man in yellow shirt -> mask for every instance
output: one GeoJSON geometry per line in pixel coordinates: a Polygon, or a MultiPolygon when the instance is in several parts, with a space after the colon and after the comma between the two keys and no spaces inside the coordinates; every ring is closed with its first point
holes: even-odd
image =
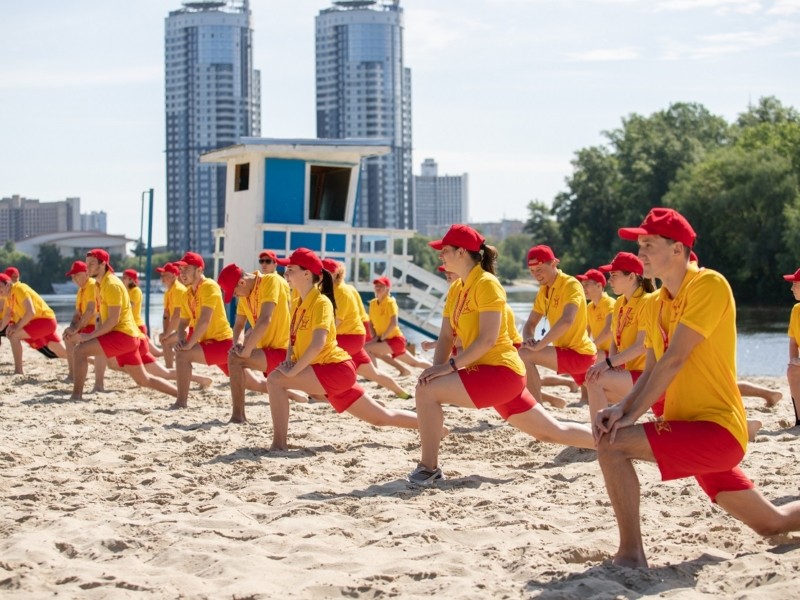
{"type": "Polygon", "coordinates": [[[248,273],[235,264],[228,264],[220,273],[218,279],[225,303],[230,303],[235,295],[238,299],[234,344],[228,356],[232,403],[231,423],[246,423],[245,406],[245,389],[267,392],[265,380],[258,381],[249,370],[261,371],[266,377],[285,360],[289,339],[289,287],[284,278],[273,271],[248,273]],[[241,338],[245,322],[251,326],[241,338]]]}
{"type": "Polygon", "coordinates": [[[178,327],[180,320],[180,311],[183,300],[183,296],[186,292],[186,287],[179,281],[180,271],[178,267],[172,263],[167,263],[162,267],[156,268],[164,289],[164,310],[162,320],[162,332],[159,336],[159,342],[163,349],[163,355],[167,368],[173,368],[175,356],[173,346],[178,341],[177,336],[178,327]]]}
{"type": "MultiPolygon", "coordinates": [[[[527,387],[537,400],[542,399],[541,387],[542,383],[537,367],[541,365],[562,374],[569,374],[578,386],[583,384],[586,372],[595,361],[596,347],[588,336],[586,298],[579,281],[558,269],[558,260],[550,247],[542,244],[529,249],[528,262],[530,272],[540,285],[532,310],[523,329],[523,344],[518,353],[525,363],[527,374],[527,387]],[[536,339],[536,330],[543,318],[550,324],[550,330],[541,329],[541,339],[536,339]]],[[[566,405],[563,400],[548,396],[547,400],[559,406],[566,405]]]]}
{"type": "MultiPolygon", "coordinates": [[[[97,300],[99,293],[99,288],[93,278],[89,277],[86,263],[82,261],[74,261],[66,276],[71,278],[77,287],[75,310],[69,326],[64,331],[64,338],[66,343],[68,366],[68,380],[73,381],[73,369],[75,345],[73,336],[74,332],[85,333],[90,333],[95,330],[99,313],[97,300]]],[[[94,392],[104,391],[104,375],[106,364],[104,357],[97,357],[94,362],[95,380],[94,392]]]]}
{"type": "Polygon", "coordinates": [[[98,296],[100,320],[94,331],[87,333],[74,332],[70,338],[70,342],[76,345],[74,353],[74,375],[72,400],[82,399],[88,364],[88,356],[105,356],[109,361],[113,361],[139,385],[143,387],[148,387],[169,395],[176,396],[178,392],[173,385],[162,379],[148,374],[143,366],[139,350],[141,334],[134,321],[131,309],[130,298],[124,285],[115,274],[109,263],[110,257],[104,249],[92,249],[86,255],[87,274],[94,278],[99,286],[98,296]]]}
{"type": "Polygon", "coordinates": [[[599,269],[590,269],[582,275],[576,275],[575,278],[582,284],[587,301],[587,317],[589,334],[596,347],[598,354],[603,353],[600,358],[607,356],[610,348],[612,339],[611,328],[612,312],[615,300],[606,292],[607,279],[599,269]]]}
{"type": "Polygon", "coordinates": [[[217,282],[204,276],[204,261],[201,255],[191,252],[186,252],[182,259],[174,263],[180,269],[182,282],[187,286],[182,305],[178,336],[179,340],[175,346],[178,396],[173,408],[186,408],[193,367],[193,363],[215,365],[228,376],[228,354],[232,347],[232,331],[225,311],[221,289],[217,282]]]}
{"type": "Polygon", "coordinates": [[[730,286],[721,273],[689,265],[689,254],[697,235],[684,217],[672,209],[653,208],[639,227],[619,229],[622,239],[637,240],[645,276],[661,279],[663,286],[645,308],[647,358],[645,370],[629,394],[617,404],[598,412],[594,425],[599,461],[619,529],[620,544],[613,563],[620,566],[647,567],[647,561],[642,541],[639,520],[640,487],[633,460],[656,462],[664,480],[694,476],[711,500],[763,536],[800,529],[800,501],[777,507],[766,500],[738,467],[746,449],[748,434],[744,408],[736,383],[736,309],[730,286]],[[665,393],[664,421],[641,424],[635,423],[665,393]]]}

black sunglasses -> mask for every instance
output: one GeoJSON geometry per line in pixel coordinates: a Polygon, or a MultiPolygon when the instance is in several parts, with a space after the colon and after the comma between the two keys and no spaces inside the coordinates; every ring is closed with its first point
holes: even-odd
{"type": "Polygon", "coordinates": [[[262,264],[271,264],[273,263],[272,259],[259,259],[259,263],[262,264]]]}

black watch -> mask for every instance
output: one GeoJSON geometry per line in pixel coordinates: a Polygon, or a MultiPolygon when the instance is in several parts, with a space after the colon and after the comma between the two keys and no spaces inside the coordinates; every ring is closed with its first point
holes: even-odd
{"type": "Polygon", "coordinates": [[[455,359],[456,358],[452,357],[449,359],[449,363],[453,371],[458,371],[458,368],[455,363],[455,359]]]}
{"type": "Polygon", "coordinates": [[[612,369],[614,368],[609,357],[606,357],[605,360],[606,363],[610,369],[612,369]]]}

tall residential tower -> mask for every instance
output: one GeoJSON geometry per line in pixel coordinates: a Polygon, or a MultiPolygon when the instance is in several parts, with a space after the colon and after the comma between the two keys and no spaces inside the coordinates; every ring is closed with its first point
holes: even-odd
{"type": "Polygon", "coordinates": [[[437,163],[429,157],[421,164],[421,175],[414,176],[414,193],[416,208],[415,228],[420,234],[430,237],[441,237],[453,223],[465,223],[469,222],[468,207],[468,177],[467,173],[457,176],[439,175],[437,163]]]}
{"type": "Polygon", "coordinates": [[[393,150],[386,156],[365,159],[359,201],[355,218],[356,225],[385,228],[412,228],[414,224],[412,165],[411,106],[411,71],[404,67],[403,42],[403,12],[398,0],[339,0],[316,16],[316,85],[317,137],[322,138],[385,138],[393,150]]]}
{"type": "Polygon", "coordinates": [[[213,229],[224,225],[226,167],[199,163],[199,155],[205,152],[237,143],[239,136],[260,136],[260,73],[253,69],[251,16],[248,0],[202,1],[183,1],[181,9],[170,12],[165,23],[165,80],[167,195],[167,228],[168,248],[176,253],[191,250],[207,256],[213,252],[213,229]]]}

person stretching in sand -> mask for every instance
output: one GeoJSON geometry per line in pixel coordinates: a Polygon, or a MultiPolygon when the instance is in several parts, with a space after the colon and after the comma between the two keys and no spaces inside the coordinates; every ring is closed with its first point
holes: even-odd
{"type": "MultiPolygon", "coordinates": [[[[98,302],[99,288],[94,279],[89,277],[86,263],[82,261],[74,261],[66,276],[71,278],[77,287],[75,310],[69,326],[63,332],[67,352],[68,368],[68,382],[72,382],[74,378],[73,373],[75,342],[74,333],[90,333],[95,330],[99,312],[98,302]]],[[[94,361],[95,384],[92,392],[104,392],[104,375],[106,367],[105,356],[97,356],[94,361]]]]}
{"type": "Polygon", "coordinates": [[[523,329],[524,342],[519,352],[527,370],[527,386],[535,398],[547,401],[561,408],[566,404],[564,400],[550,395],[543,396],[541,391],[542,383],[537,367],[541,365],[557,372],[569,374],[578,386],[583,385],[587,369],[595,362],[596,348],[588,334],[586,297],[579,281],[558,269],[558,260],[549,246],[539,245],[529,249],[528,262],[530,272],[540,285],[533,307],[523,329]],[[536,330],[543,318],[550,323],[550,331],[541,330],[541,339],[536,339],[536,330]]]}
{"type": "Polygon", "coordinates": [[[594,422],[597,412],[627,395],[643,372],[645,361],[645,326],[640,316],[651,294],[655,291],[652,281],[643,277],[643,264],[636,255],[626,252],[619,252],[610,264],[599,267],[601,271],[608,272],[613,291],[618,297],[613,307],[612,326],[613,337],[608,355],[602,360],[598,360],[587,372],[585,385],[587,389],[590,413],[590,422],[594,422]]]}
{"type": "Polygon", "coordinates": [[[647,307],[645,318],[648,349],[645,370],[630,393],[617,404],[598,412],[594,425],[599,462],[619,530],[619,547],[612,564],[630,567],[648,567],[640,529],[640,487],[633,460],[656,462],[664,480],[693,476],[712,501],[763,536],[800,529],[800,502],[796,501],[776,507],[760,494],[738,466],[744,455],[748,436],[744,406],[736,385],[736,308],[730,286],[721,274],[689,264],[689,252],[697,236],[684,217],[672,209],[653,208],[639,227],[619,229],[622,239],[637,239],[645,272],[662,280],[662,287],[647,307]],[[662,394],[666,394],[664,421],[639,424],[635,423],[662,394]]]}
{"type": "MultiPolygon", "coordinates": [[[[273,438],[271,450],[288,450],[289,389],[301,390],[313,396],[325,396],[336,412],[346,412],[375,426],[391,426],[413,429],[418,427],[417,415],[410,411],[386,409],[367,396],[356,381],[356,368],[349,354],[336,344],[335,301],[332,275],[323,267],[318,255],[306,248],[298,248],[287,259],[280,259],[280,264],[286,266],[285,277],[291,288],[297,292],[291,309],[289,358],[270,374],[267,380],[273,426],[273,438]]],[[[446,434],[446,430],[440,428],[439,436],[446,434]]]]}
{"type": "Polygon", "coordinates": [[[164,309],[162,319],[162,331],[159,335],[159,342],[162,347],[165,364],[168,369],[173,369],[175,360],[174,345],[178,342],[177,334],[180,317],[180,309],[183,300],[183,296],[186,292],[186,287],[179,281],[180,271],[178,267],[172,263],[167,263],[163,266],[156,268],[156,272],[160,274],[160,279],[165,290],[163,295],[164,309]]]}
{"type": "Polygon", "coordinates": [[[181,307],[181,316],[179,324],[178,341],[175,345],[178,397],[172,408],[187,408],[189,389],[193,373],[193,364],[216,365],[225,375],[229,375],[228,356],[233,344],[232,339],[232,331],[225,311],[221,289],[217,282],[204,276],[204,259],[198,253],[186,252],[180,261],[173,263],[180,269],[182,281],[187,288],[181,307]]]}
{"type": "Polygon", "coordinates": [[[140,341],[142,334],[136,326],[131,309],[129,296],[124,285],[110,266],[108,253],[102,249],[92,249],[86,255],[87,274],[94,278],[99,288],[98,298],[100,317],[99,323],[93,332],[86,333],[74,332],[70,338],[70,343],[75,344],[74,357],[74,375],[72,400],[82,399],[89,357],[105,357],[112,366],[114,362],[133,379],[139,386],[153,389],[172,396],[177,396],[177,389],[167,381],[151,375],[144,369],[139,351],[140,341]]]}
{"type": "Polygon", "coordinates": [[[57,323],[54,312],[41,297],[29,286],[19,281],[15,282],[3,272],[0,276],[0,297],[5,300],[4,313],[0,322],[0,330],[4,330],[12,349],[15,374],[23,374],[23,354],[22,341],[26,342],[31,348],[41,351],[49,358],[67,358],[66,349],[57,332],[57,323]]]}
{"type": "Polygon", "coordinates": [[[428,243],[437,251],[446,269],[457,274],[458,278],[450,287],[432,367],[424,370],[419,378],[416,394],[416,405],[420,423],[421,457],[418,466],[407,476],[410,482],[427,486],[444,477],[438,462],[443,416],[442,404],[476,409],[492,407],[511,425],[536,439],[592,449],[593,443],[590,429],[583,425],[559,422],[551,417],[536,401],[526,387],[525,367],[511,341],[505,316],[506,294],[494,274],[497,252],[479,233],[467,225],[458,224],[452,226],[441,240],[428,243]],[[459,339],[463,347],[452,357],[453,341],[459,339]]]}
{"type": "Polygon", "coordinates": [[[402,388],[390,375],[374,366],[369,356],[365,350],[365,330],[360,311],[360,302],[357,289],[344,282],[345,274],[345,264],[329,259],[322,259],[323,268],[332,274],[334,283],[336,338],[337,344],[349,354],[356,366],[357,374],[362,377],[390,390],[402,399],[408,399],[412,396],[402,388]]]}
{"type": "MultiPolygon", "coordinates": [[[[793,427],[800,427],[800,302],[794,305],[791,313],[788,331],[789,341],[789,361],[787,369],[787,377],[790,389],[796,421],[793,427]]],[[[784,279],[792,283],[791,290],[795,300],[800,300],[800,268],[795,273],[788,275],[784,275],[784,279]]]]}
{"type": "Polygon", "coordinates": [[[369,315],[372,339],[365,344],[365,350],[370,356],[382,359],[400,370],[401,376],[406,376],[411,373],[397,362],[420,368],[425,368],[432,365],[428,360],[415,358],[407,349],[406,339],[403,335],[398,325],[398,318],[399,312],[396,300],[390,294],[391,282],[386,276],[376,278],[373,282],[375,297],[369,304],[369,315]]]}

